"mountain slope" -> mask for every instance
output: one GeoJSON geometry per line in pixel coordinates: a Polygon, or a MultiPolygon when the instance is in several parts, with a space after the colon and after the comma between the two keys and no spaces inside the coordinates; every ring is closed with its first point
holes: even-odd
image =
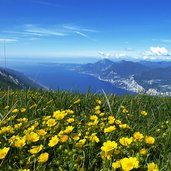
{"type": "Polygon", "coordinates": [[[6,68],[4,68],[0,67],[0,89],[2,90],[10,88],[13,89],[19,89],[36,88],[43,88],[43,87],[39,85],[39,84],[28,78],[23,74],[19,72],[6,68]]]}
{"type": "Polygon", "coordinates": [[[114,62],[105,59],[92,64],[82,65],[80,71],[81,71],[85,73],[93,75],[98,78],[100,79],[111,83],[117,87],[134,92],[138,93],[141,92],[146,92],[148,93],[157,95],[158,94],[171,95],[171,65],[170,67],[171,62],[153,62],[143,61],[137,62],[125,61],[125,60],[118,62],[114,62]]]}

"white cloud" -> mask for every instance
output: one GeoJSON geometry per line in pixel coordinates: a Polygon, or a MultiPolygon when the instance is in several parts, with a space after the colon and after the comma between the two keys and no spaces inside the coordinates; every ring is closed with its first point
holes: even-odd
{"type": "Polygon", "coordinates": [[[16,42],[17,40],[16,39],[4,38],[0,38],[0,42],[16,42]]]}
{"type": "Polygon", "coordinates": [[[101,57],[106,58],[118,58],[116,59],[120,58],[124,58],[128,55],[126,53],[122,52],[105,52],[99,51],[98,53],[101,57]]]}
{"type": "Polygon", "coordinates": [[[29,27],[31,28],[26,28],[25,30],[27,33],[36,34],[40,36],[51,36],[49,35],[56,36],[66,36],[66,34],[62,32],[57,31],[52,29],[48,29],[36,27],[29,27]]]}
{"type": "Polygon", "coordinates": [[[82,36],[83,37],[89,38],[86,34],[76,31],[75,33],[82,36]]]}
{"type": "Polygon", "coordinates": [[[158,47],[150,47],[149,50],[143,53],[143,59],[146,59],[144,60],[149,59],[153,60],[158,59],[164,59],[162,58],[166,59],[170,59],[171,57],[168,51],[165,47],[161,47],[157,46],[158,47]]]}
{"type": "Polygon", "coordinates": [[[161,47],[157,46],[158,47],[149,47],[151,48],[147,51],[145,53],[146,56],[169,56],[169,52],[168,51],[165,47],[161,47]]]}
{"type": "Polygon", "coordinates": [[[68,30],[70,30],[82,32],[98,32],[96,30],[85,28],[81,28],[77,26],[72,26],[64,25],[63,27],[68,30]]]}
{"type": "Polygon", "coordinates": [[[152,55],[163,56],[167,56],[168,54],[168,50],[164,47],[150,47],[150,52],[152,55]]]}

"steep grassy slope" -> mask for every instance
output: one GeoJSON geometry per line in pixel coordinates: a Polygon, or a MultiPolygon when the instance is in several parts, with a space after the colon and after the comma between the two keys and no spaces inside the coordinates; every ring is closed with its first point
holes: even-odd
{"type": "Polygon", "coordinates": [[[143,171],[153,169],[167,171],[171,171],[171,98],[167,98],[143,96],[121,96],[92,94],[88,93],[84,95],[83,94],[57,91],[56,92],[46,91],[0,91],[0,115],[1,119],[0,124],[0,170],[18,170],[27,169],[27,171],[58,170],[83,170],[90,171],[95,170],[100,171],[113,170],[133,170],[143,171]]]}

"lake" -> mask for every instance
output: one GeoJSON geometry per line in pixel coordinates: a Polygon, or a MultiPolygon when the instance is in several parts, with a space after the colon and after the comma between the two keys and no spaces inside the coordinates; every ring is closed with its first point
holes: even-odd
{"type": "MultiPolygon", "coordinates": [[[[92,76],[85,74],[77,72],[79,71],[71,70],[68,66],[68,65],[53,63],[48,63],[47,61],[43,62],[42,63],[37,61],[36,62],[30,61],[29,63],[26,59],[21,61],[12,61],[7,63],[7,67],[21,72],[23,73],[30,78],[50,89],[55,90],[59,89],[60,90],[67,90],[71,91],[84,93],[88,91],[95,93],[102,92],[102,90],[106,92],[107,93],[113,93],[119,95],[128,94],[128,92],[119,88],[116,87],[110,83],[103,81],[100,80],[92,76]]],[[[72,67],[74,66],[72,63],[72,67]]]]}

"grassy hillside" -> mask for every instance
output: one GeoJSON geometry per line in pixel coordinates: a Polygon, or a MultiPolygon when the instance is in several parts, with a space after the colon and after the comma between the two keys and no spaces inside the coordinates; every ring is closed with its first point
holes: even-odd
{"type": "Polygon", "coordinates": [[[39,88],[44,89],[43,87],[34,81],[24,75],[24,74],[17,71],[6,68],[4,68],[0,67],[0,90],[6,90],[10,89],[14,90],[29,89],[29,88],[33,89],[37,89],[39,88]]]}
{"type": "Polygon", "coordinates": [[[149,171],[171,171],[171,98],[154,97],[144,96],[121,96],[92,94],[88,93],[84,95],[77,93],[64,92],[58,91],[54,92],[46,91],[0,91],[0,115],[1,119],[0,124],[0,170],[9,171],[21,170],[26,171],[52,171],[61,170],[72,171],[76,170],[83,171],[91,171],[95,170],[100,171],[118,170],[130,171],[128,170],[149,171]]]}

